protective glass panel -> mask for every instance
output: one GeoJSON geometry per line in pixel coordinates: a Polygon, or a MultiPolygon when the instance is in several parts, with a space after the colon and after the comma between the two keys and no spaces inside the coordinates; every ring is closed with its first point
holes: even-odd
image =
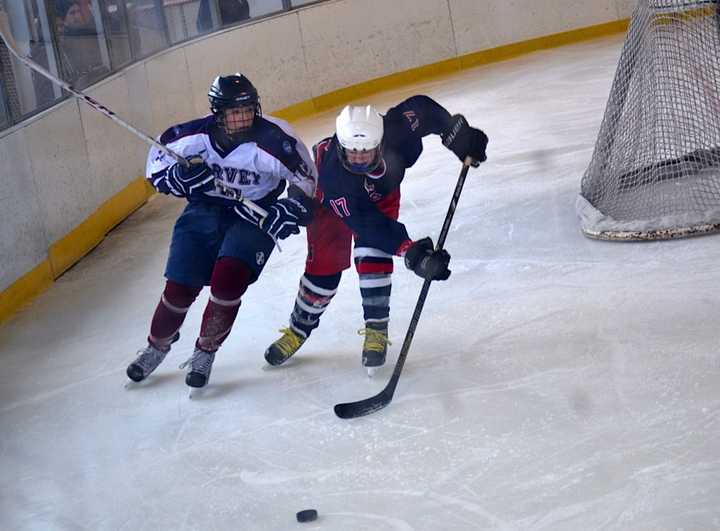
{"type": "Polygon", "coordinates": [[[132,53],[130,45],[127,18],[124,3],[120,0],[101,0],[101,6],[106,26],[106,34],[111,63],[114,70],[130,63],[132,59],[132,53]]]}
{"type": "Polygon", "coordinates": [[[124,4],[126,9],[131,48],[135,59],[148,56],[157,51],[166,48],[168,44],[163,11],[160,0],[125,0],[124,4]]]}
{"type": "MultiPolygon", "coordinates": [[[[20,54],[27,57],[56,74],[58,70],[52,45],[48,14],[42,2],[31,0],[0,0],[0,28],[20,54]]],[[[60,89],[44,78],[36,74],[10,56],[10,52],[3,46],[0,52],[0,66],[7,97],[7,110],[15,119],[51,105],[54,101],[62,96],[60,89]]]]}
{"type": "MultiPolygon", "coordinates": [[[[282,11],[284,9],[282,0],[252,0],[250,3],[250,16],[254,18],[282,11]]],[[[224,3],[231,4],[238,1],[236,0],[218,0],[219,3],[224,3]]]]}
{"type": "Polygon", "coordinates": [[[59,47],[61,77],[79,88],[84,88],[105,76],[110,72],[110,60],[105,35],[104,27],[97,0],[55,0],[55,26],[59,47]]]}
{"type": "Polygon", "coordinates": [[[9,114],[6,102],[7,98],[3,83],[4,79],[0,79],[0,129],[7,128],[12,124],[12,120],[9,114]]]}
{"type": "MultiPolygon", "coordinates": [[[[251,19],[281,12],[289,8],[317,2],[324,0],[0,0],[0,30],[12,40],[12,47],[53,74],[82,89],[127,65],[179,42],[251,19]]],[[[49,106],[66,96],[58,86],[17,61],[6,47],[0,43],[0,129],[20,121],[25,117],[49,106]]]]}
{"type": "MultiPolygon", "coordinates": [[[[0,122],[0,127],[3,128],[10,126],[14,121],[18,120],[22,113],[15,80],[15,73],[16,63],[14,63],[10,52],[3,42],[0,42],[0,77],[1,105],[2,119],[0,122]]],[[[10,31],[9,18],[7,11],[3,7],[2,0],[0,0],[0,30],[8,39],[12,39],[12,35],[10,31]]]]}
{"type": "Polygon", "coordinates": [[[209,32],[219,27],[218,11],[216,1],[212,0],[163,0],[165,18],[167,22],[170,41],[176,43],[192,38],[200,34],[209,32]]]}

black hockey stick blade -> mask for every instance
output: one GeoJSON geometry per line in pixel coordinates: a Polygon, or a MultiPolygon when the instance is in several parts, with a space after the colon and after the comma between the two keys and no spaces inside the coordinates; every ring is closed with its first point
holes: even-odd
{"type": "MultiPolygon", "coordinates": [[[[371,414],[385,407],[391,402],[405,362],[432,280],[425,280],[422,288],[396,364],[389,382],[381,392],[369,398],[358,401],[338,404],[334,406],[334,412],[339,418],[346,419],[355,418],[371,414]]],[[[436,249],[443,248],[469,168],[475,162],[468,157],[464,162],[437,243],[436,249]]]]}
{"type": "Polygon", "coordinates": [[[387,406],[392,400],[393,393],[386,388],[374,396],[369,398],[354,402],[335,404],[334,411],[339,418],[346,419],[351,419],[371,414],[387,406]]]}

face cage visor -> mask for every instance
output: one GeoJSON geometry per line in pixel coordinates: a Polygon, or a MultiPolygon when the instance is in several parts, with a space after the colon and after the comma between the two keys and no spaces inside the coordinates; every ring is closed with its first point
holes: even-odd
{"type": "Polygon", "coordinates": [[[215,114],[215,118],[216,124],[224,130],[227,135],[232,136],[246,133],[252,129],[255,119],[258,114],[258,104],[251,104],[232,107],[225,107],[219,110],[215,114]]]}
{"type": "Polygon", "coordinates": [[[343,165],[346,169],[352,173],[359,174],[367,174],[372,172],[377,169],[382,161],[382,145],[369,150],[364,150],[348,149],[344,147],[338,142],[338,149],[340,158],[343,165]]]}

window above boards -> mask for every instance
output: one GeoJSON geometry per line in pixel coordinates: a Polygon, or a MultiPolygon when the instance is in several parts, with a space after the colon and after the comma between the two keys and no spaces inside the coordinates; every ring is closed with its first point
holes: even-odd
{"type": "MultiPolygon", "coordinates": [[[[20,53],[80,90],[121,69],[166,48],[204,34],[325,0],[0,0],[0,31],[20,53]]],[[[53,105],[67,96],[58,86],[31,71],[15,59],[0,39],[0,130],[5,129],[53,105]]]]}

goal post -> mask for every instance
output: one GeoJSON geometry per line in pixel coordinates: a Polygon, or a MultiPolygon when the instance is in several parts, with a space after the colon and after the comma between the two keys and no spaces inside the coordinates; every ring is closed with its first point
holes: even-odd
{"type": "Polygon", "coordinates": [[[591,161],[583,177],[576,207],[583,233],[588,237],[607,240],[650,240],[678,238],[720,231],[720,2],[716,0],[639,0],[632,16],[591,161]]]}

